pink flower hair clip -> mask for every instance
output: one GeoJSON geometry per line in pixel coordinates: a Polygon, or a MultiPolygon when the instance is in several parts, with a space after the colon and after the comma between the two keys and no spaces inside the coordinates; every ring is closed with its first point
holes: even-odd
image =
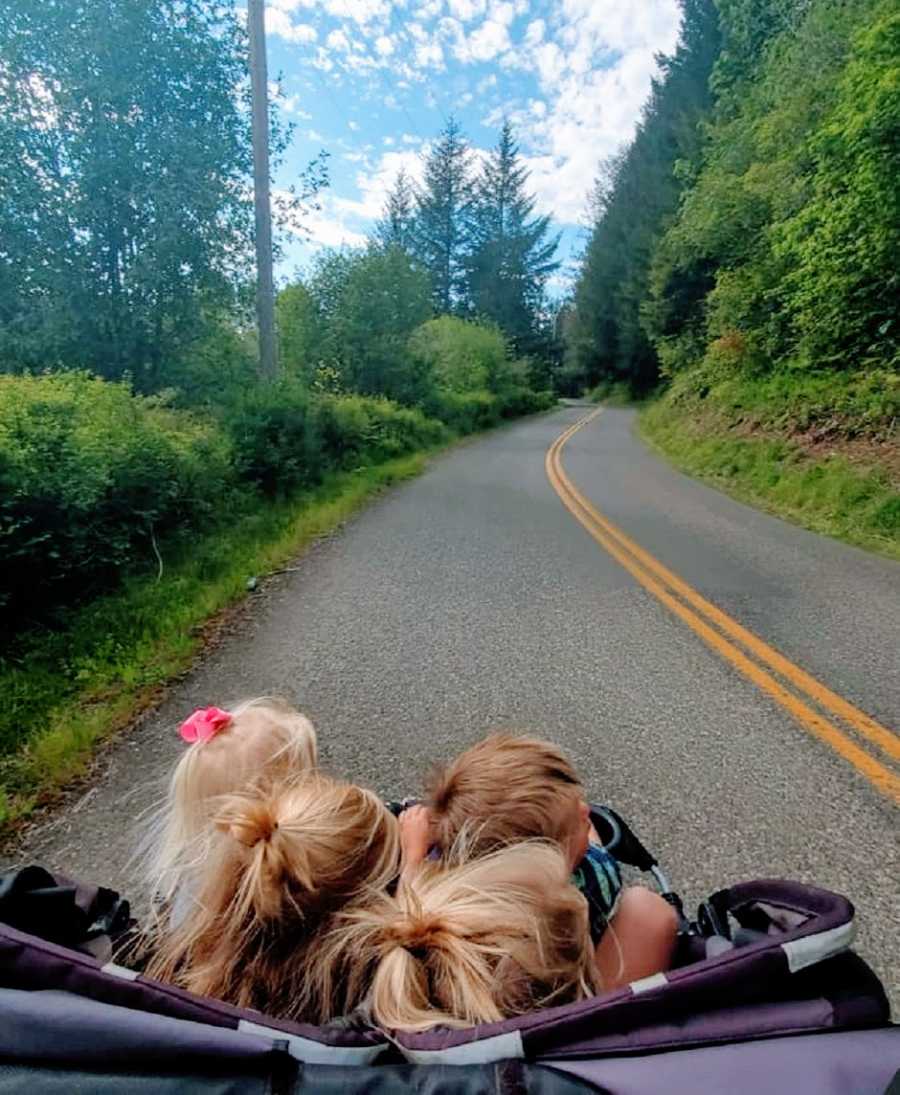
{"type": "Polygon", "coordinates": [[[199,708],[187,719],[180,726],[180,735],[184,741],[189,743],[209,741],[230,724],[233,718],[232,714],[217,707],[212,706],[204,708],[199,708]]]}

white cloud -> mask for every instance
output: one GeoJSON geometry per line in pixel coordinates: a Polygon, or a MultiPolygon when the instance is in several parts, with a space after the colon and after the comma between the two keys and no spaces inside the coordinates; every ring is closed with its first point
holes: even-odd
{"type": "Polygon", "coordinates": [[[438,41],[427,41],[417,43],[414,53],[414,60],[417,68],[434,68],[440,70],[444,68],[444,56],[442,47],[438,41]]]}
{"type": "Polygon", "coordinates": [[[375,49],[379,56],[384,57],[392,55],[395,51],[395,44],[393,38],[387,35],[382,34],[376,38],[374,43],[375,49]]]}
{"type": "Polygon", "coordinates": [[[349,120],[347,124],[349,129],[354,132],[360,129],[359,123],[353,120],[349,120]]]}
{"type": "Polygon", "coordinates": [[[349,52],[351,48],[350,41],[343,29],[335,29],[330,32],[326,39],[326,46],[330,49],[342,52],[349,52]]]}
{"type": "Polygon", "coordinates": [[[414,180],[420,181],[422,176],[422,158],[418,153],[411,151],[389,151],[383,153],[374,169],[368,172],[362,171],[357,174],[355,182],[360,197],[353,199],[334,196],[332,200],[333,207],[341,213],[370,223],[381,215],[389,191],[392,187],[400,168],[404,168],[408,176],[414,180]]]}
{"type": "Polygon", "coordinates": [[[279,36],[287,41],[302,44],[314,42],[317,38],[317,32],[314,27],[306,24],[294,24],[284,10],[278,7],[267,6],[265,10],[265,28],[267,34],[279,36]]]}
{"type": "Polygon", "coordinates": [[[484,0],[448,0],[448,7],[453,16],[462,21],[467,22],[484,13],[486,5],[484,0]]]}
{"type": "Polygon", "coordinates": [[[525,44],[531,47],[535,46],[543,40],[546,29],[546,22],[542,19],[536,19],[528,25],[525,37],[525,44]]]}
{"type": "Polygon", "coordinates": [[[361,232],[349,227],[342,216],[333,214],[326,203],[321,210],[313,212],[304,221],[305,234],[314,246],[326,247],[361,246],[367,241],[365,235],[361,232]]]}

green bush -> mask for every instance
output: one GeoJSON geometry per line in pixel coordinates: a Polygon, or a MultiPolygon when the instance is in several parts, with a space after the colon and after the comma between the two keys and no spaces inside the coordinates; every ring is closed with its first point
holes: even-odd
{"type": "Polygon", "coordinates": [[[380,463],[419,449],[432,447],[446,441],[449,433],[443,423],[427,416],[419,409],[402,407],[386,399],[349,395],[322,394],[315,398],[312,409],[324,464],[335,469],[351,468],[361,463],[380,463]]]}
{"type": "Polygon", "coordinates": [[[216,430],[200,424],[189,414],[169,410],[157,401],[133,395],[126,384],[105,382],[81,372],[36,376],[0,376],[0,600],[7,625],[13,625],[27,601],[32,616],[77,591],[82,596],[132,562],[154,559],[154,538],[171,529],[202,523],[231,481],[227,444],[216,430]]]}
{"type": "Polygon", "coordinates": [[[424,323],[412,333],[409,344],[413,357],[427,366],[435,383],[440,389],[459,392],[493,389],[493,379],[504,367],[508,354],[507,344],[499,328],[474,323],[446,315],[424,323]]]}
{"type": "Polygon", "coordinates": [[[225,411],[224,422],[232,441],[234,470],[239,480],[253,486],[270,497],[283,496],[300,487],[314,484],[320,480],[324,469],[315,417],[310,413],[310,397],[305,387],[295,378],[286,378],[272,384],[252,384],[225,411]]]}
{"type": "Polygon", "coordinates": [[[484,390],[465,391],[437,390],[426,403],[426,412],[447,424],[451,430],[459,434],[466,434],[487,429],[497,424],[500,419],[499,409],[496,397],[491,392],[484,390]]]}

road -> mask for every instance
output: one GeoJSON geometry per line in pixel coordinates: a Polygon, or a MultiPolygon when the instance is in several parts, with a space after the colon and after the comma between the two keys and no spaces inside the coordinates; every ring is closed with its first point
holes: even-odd
{"type": "MultiPolygon", "coordinates": [[[[738,879],[793,876],[850,894],[858,908],[861,947],[900,1004],[900,863],[896,807],[887,793],[694,631],[577,523],[546,476],[545,456],[553,441],[590,408],[573,406],[511,426],[436,458],[424,476],[389,492],[334,536],[317,544],[292,571],[268,582],[235,632],[171,692],[158,711],[109,750],[100,781],[88,796],[31,835],[20,856],[139,895],[142,863],[133,853],[141,815],[159,796],[180,748],[175,727],[194,707],[272,692],[288,696],[315,719],[327,766],[391,795],[416,791],[429,764],[451,755],[492,728],[517,728],[553,738],[570,750],[594,797],[619,807],[655,851],[690,904],[738,879]]],[[[709,601],[885,728],[900,723],[900,566],[780,522],[673,471],[635,439],[631,411],[608,409],[569,438],[561,458],[567,477],[606,517],[709,601]]],[[[842,736],[887,772],[884,750],[841,723],[842,736]]]]}

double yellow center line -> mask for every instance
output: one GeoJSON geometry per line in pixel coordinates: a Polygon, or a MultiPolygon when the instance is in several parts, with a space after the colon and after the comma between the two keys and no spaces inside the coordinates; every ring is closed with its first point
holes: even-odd
{"type": "Polygon", "coordinates": [[[563,448],[573,435],[602,413],[600,407],[569,427],[548,449],[545,464],[547,476],[567,509],[592,537],[646,589],[694,631],[709,646],[790,713],[807,730],[826,743],[886,795],[900,804],[900,777],[888,765],[875,757],[847,732],[836,725],[832,718],[842,721],[860,739],[895,763],[900,762],[900,737],[839,696],[718,608],[646,551],[594,507],[565,474],[561,458],[563,448]]]}

